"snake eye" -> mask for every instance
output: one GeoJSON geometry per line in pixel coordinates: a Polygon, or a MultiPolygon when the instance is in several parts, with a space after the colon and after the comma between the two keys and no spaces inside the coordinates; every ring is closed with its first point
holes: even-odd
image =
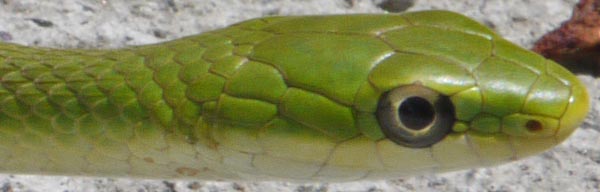
{"type": "Polygon", "coordinates": [[[404,86],[398,87],[386,93],[380,98],[376,114],[380,127],[387,138],[398,144],[415,148],[429,147],[442,139],[450,132],[455,120],[454,107],[449,98],[433,90],[418,84],[404,86]]]}

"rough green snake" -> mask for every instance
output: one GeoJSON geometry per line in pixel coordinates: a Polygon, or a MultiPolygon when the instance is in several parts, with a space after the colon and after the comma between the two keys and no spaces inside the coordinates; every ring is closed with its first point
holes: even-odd
{"type": "Polygon", "coordinates": [[[244,22],[222,29],[159,44],[108,50],[53,49],[28,47],[5,43],[0,43],[0,171],[16,173],[242,180],[346,180],[390,178],[494,165],[536,154],[555,146],[568,137],[586,117],[589,99],[584,86],[575,76],[559,65],[506,41],[484,26],[462,15],[444,11],[427,11],[401,14],[267,17],[244,22]]]}

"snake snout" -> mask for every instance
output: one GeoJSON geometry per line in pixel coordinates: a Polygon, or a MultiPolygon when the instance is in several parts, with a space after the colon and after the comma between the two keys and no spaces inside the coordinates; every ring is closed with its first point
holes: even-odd
{"type": "Polygon", "coordinates": [[[554,63],[550,63],[548,73],[540,76],[529,92],[525,104],[519,113],[509,115],[504,117],[502,123],[502,132],[511,137],[511,145],[514,146],[515,152],[514,157],[518,158],[540,153],[560,143],[573,133],[584,120],[589,109],[589,97],[585,87],[576,76],[567,73],[565,69],[554,63]],[[562,73],[562,75],[556,75],[562,73]]]}
{"type": "Polygon", "coordinates": [[[561,117],[560,122],[560,126],[559,130],[555,134],[556,139],[560,142],[567,138],[585,119],[589,110],[589,96],[587,92],[586,88],[579,80],[575,80],[571,90],[571,94],[569,98],[569,104],[563,115],[561,117]]]}

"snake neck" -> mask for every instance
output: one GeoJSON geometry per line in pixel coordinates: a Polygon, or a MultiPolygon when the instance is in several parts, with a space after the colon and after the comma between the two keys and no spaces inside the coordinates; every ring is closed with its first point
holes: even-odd
{"type": "Polygon", "coordinates": [[[202,133],[198,125],[202,121],[203,106],[218,98],[220,91],[205,97],[210,89],[194,90],[195,85],[217,83],[225,77],[213,73],[207,78],[197,74],[207,74],[209,63],[201,58],[202,53],[207,50],[196,43],[181,40],[158,45],[153,45],[114,50],[63,50],[27,47],[4,43],[0,44],[0,112],[0,118],[4,121],[15,121],[17,125],[29,122],[40,122],[29,126],[36,131],[56,132],[58,127],[62,127],[64,132],[85,132],[89,134],[94,131],[77,129],[84,127],[101,130],[102,125],[119,124],[111,127],[138,127],[149,130],[148,132],[174,132],[184,136],[191,142],[195,142],[202,133]],[[69,124],[60,126],[54,124],[69,124]]]}

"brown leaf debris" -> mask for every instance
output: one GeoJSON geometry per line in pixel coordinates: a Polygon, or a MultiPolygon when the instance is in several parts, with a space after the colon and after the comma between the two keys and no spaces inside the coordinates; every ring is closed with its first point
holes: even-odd
{"type": "Polygon", "coordinates": [[[600,0],[581,0],[576,6],[573,12],[571,19],[563,23],[561,27],[543,36],[534,46],[533,51],[537,52],[548,58],[555,60],[574,72],[591,74],[597,76],[600,74],[600,0]]]}

